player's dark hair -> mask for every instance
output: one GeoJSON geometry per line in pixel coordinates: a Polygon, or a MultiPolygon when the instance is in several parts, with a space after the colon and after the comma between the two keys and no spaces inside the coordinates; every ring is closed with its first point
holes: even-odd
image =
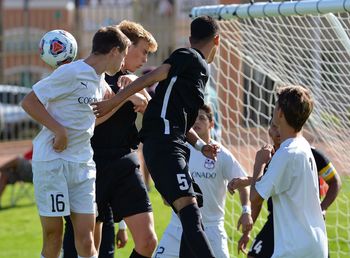
{"type": "Polygon", "coordinates": [[[119,52],[123,52],[130,44],[130,40],[119,30],[117,26],[107,26],[99,29],[95,34],[93,38],[92,47],[92,53],[97,54],[107,54],[111,51],[113,47],[118,47],[119,51],[119,52]]]}
{"type": "Polygon", "coordinates": [[[280,108],[284,114],[286,120],[289,125],[294,128],[296,132],[300,131],[307,120],[313,109],[314,103],[311,96],[310,92],[305,88],[301,86],[288,86],[280,89],[277,93],[278,101],[277,99],[278,108],[280,108]]]}
{"type": "Polygon", "coordinates": [[[207,117],[208,117],[209,121],[212,122],[213,120],[213,113],[212,109],[209,105],[205,104],[200,108],[200,109],[204,111],[205,112],[207,117]]]}
{"type": "Polygon", "coordinates": [[[217,35],[218,35],[219,28],[217,23],[212,17],[208,16],[201,16],[194,19],[191,24],[191,41],[195,43],[202,41],[204,42],[209,40],[213,38],[217,35]]]}

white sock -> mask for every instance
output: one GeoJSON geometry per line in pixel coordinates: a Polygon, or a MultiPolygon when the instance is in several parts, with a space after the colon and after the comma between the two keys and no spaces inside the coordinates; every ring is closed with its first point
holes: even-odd
{"type": "Polygon", "coordinates": [[[96,255],[89,257],[82,257],[78,255],[78,258],[98,258],[98,257],[97,253],[96,255]]]}
{"type": "Polygon", "coordinates": [[[46,258],[41,254],[40,258],[46,258]]]}

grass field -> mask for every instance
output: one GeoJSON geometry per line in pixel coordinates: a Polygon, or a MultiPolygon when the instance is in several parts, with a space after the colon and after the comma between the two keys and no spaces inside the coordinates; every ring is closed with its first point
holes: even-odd
{"type": "MultiPolygon", "coordinates": [[[[8,187],[2,199],[2,208],[0,211],[0,258],[28,258],[39,257],[41,246],[41,230],[40,223],[35,205],[27,199],[23,199],[14,207],[9,207],[11,187],[8,187]]],[[[330,245],[331,257],[337,257],[346,258],[350,257],[350,177],[342,178],[343,184],[342,190],[336,202],[332,205],[327,214],[327,228],[330,245]]],[[[160,238],[170,218],[170,209],[162,204],[162,200],[154,188],[150,193],[151,200],[154,208],[155,226],[158,238],[160,238]]],[[[245,257],[242,255],[237,256],[236,247],[236,242],[240,235],[235,230],[238,212],[233,212],[237,215],[232,216],[232,214],[226,213],[226,219],[227,223],[226,227],[230,240],[230,249],[233,249],[232,253],[234,257],[245,257]]],[[[115,257],[120,257],[124,258],[128,257],[133,247],[133,242],[129,233],[129,241],[125,248],[116,251],[115,257]]],[[[229,210],[240,211],[240,208],[236,206],[237,201],[235,196],[228,201],[229,210]]],[[[257,224],[252,235],[257,231],[263,221],[257,224]]]]}

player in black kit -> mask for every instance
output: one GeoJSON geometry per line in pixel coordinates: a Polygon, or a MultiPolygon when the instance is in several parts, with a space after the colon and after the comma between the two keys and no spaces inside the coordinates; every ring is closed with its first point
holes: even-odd
{"type": "Polygon", "coordinates": [[[181,220],[183,231],[180,249],[180,257],[198,257],[205,258],[214,256],[202,227],[201,218],[194,192],[191,178],[188,169],[189,150],[185,144],[186,140],[205,155],[212,158],[216,156],[217,146],[210,144],[206,145],[191,128],[195,121],[199,109],[204,103],[204,91],[209,76],[208,71],[208,63],[212,62],[219,42],[218,27],[217,23],[210,16],[202,16],[193,20],[191,24],[190,48],[181,48],[174,51],[168,59],[160,66],[151,72],[139,78],[112,98],[108,100],[92,104],[97,117],[101,116],[120,104],[124,99],[146,87],[159,82],[154,97],[149,103],[144,115],[141,133],[141,140],[144,144],[143,149],[145,161],[157,189],[166,201],[170,204],[181,220]]]}
{"type": "MultiPolygon", "coordinates": [[[[142,111],[142,103],[147,93],[144,91],[132,96],[122,105],[104,122],[98,119],[91,142],[94,152],[94,160],[97,168],[96,185],[96,200],[98,211],[95,233],[95,243],[98,248],[101,237],[102,222],[114,227],[114,223],[110,221],[111,210],[115,223],[124,219],[134,239],[135,247],[130,257],[135,258],[150,257],[157,244],[157,238],[154,230],[154,226],[152,209],[148,194],[139,169],[139,162],[137,152],[139,141],[138,132],[135,123],[137,113],[134,111],[142,111]]],[[[139,24],[129,21],[122,21],[117,27],[129,38],[132,43],[126,56],[121,71],[112,77],[106,75],[105,79],[112,89],[116,93],[132,79],[126,80],[132,76],[129,72],[134,72],[146,62],[148,53],[157,51],[157,43],[151,34],[139,24]]],[[[106,228],[104,228],[101,247],[108,245],[108,254],[105,248],[101,249],[98,257],[114,257],[113,239],[109,235],[105,243],[106,228]]],[[[72,257],[70,249],[64,247],[64,258],[72,257]]]]}

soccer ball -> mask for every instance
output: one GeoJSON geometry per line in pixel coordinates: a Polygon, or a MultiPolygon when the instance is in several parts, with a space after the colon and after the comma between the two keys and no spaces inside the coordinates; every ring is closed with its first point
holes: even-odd
{"type": "Polygon", "coordinates": [[[63,64],[72,62],[75,58],[77,54],[77,43],[73,35],[66,31],[62,30],[53,30],[46,33],[41,39],[39,45],[40,56],[43,61],[52,67],[55,68],[63,64]]]}

